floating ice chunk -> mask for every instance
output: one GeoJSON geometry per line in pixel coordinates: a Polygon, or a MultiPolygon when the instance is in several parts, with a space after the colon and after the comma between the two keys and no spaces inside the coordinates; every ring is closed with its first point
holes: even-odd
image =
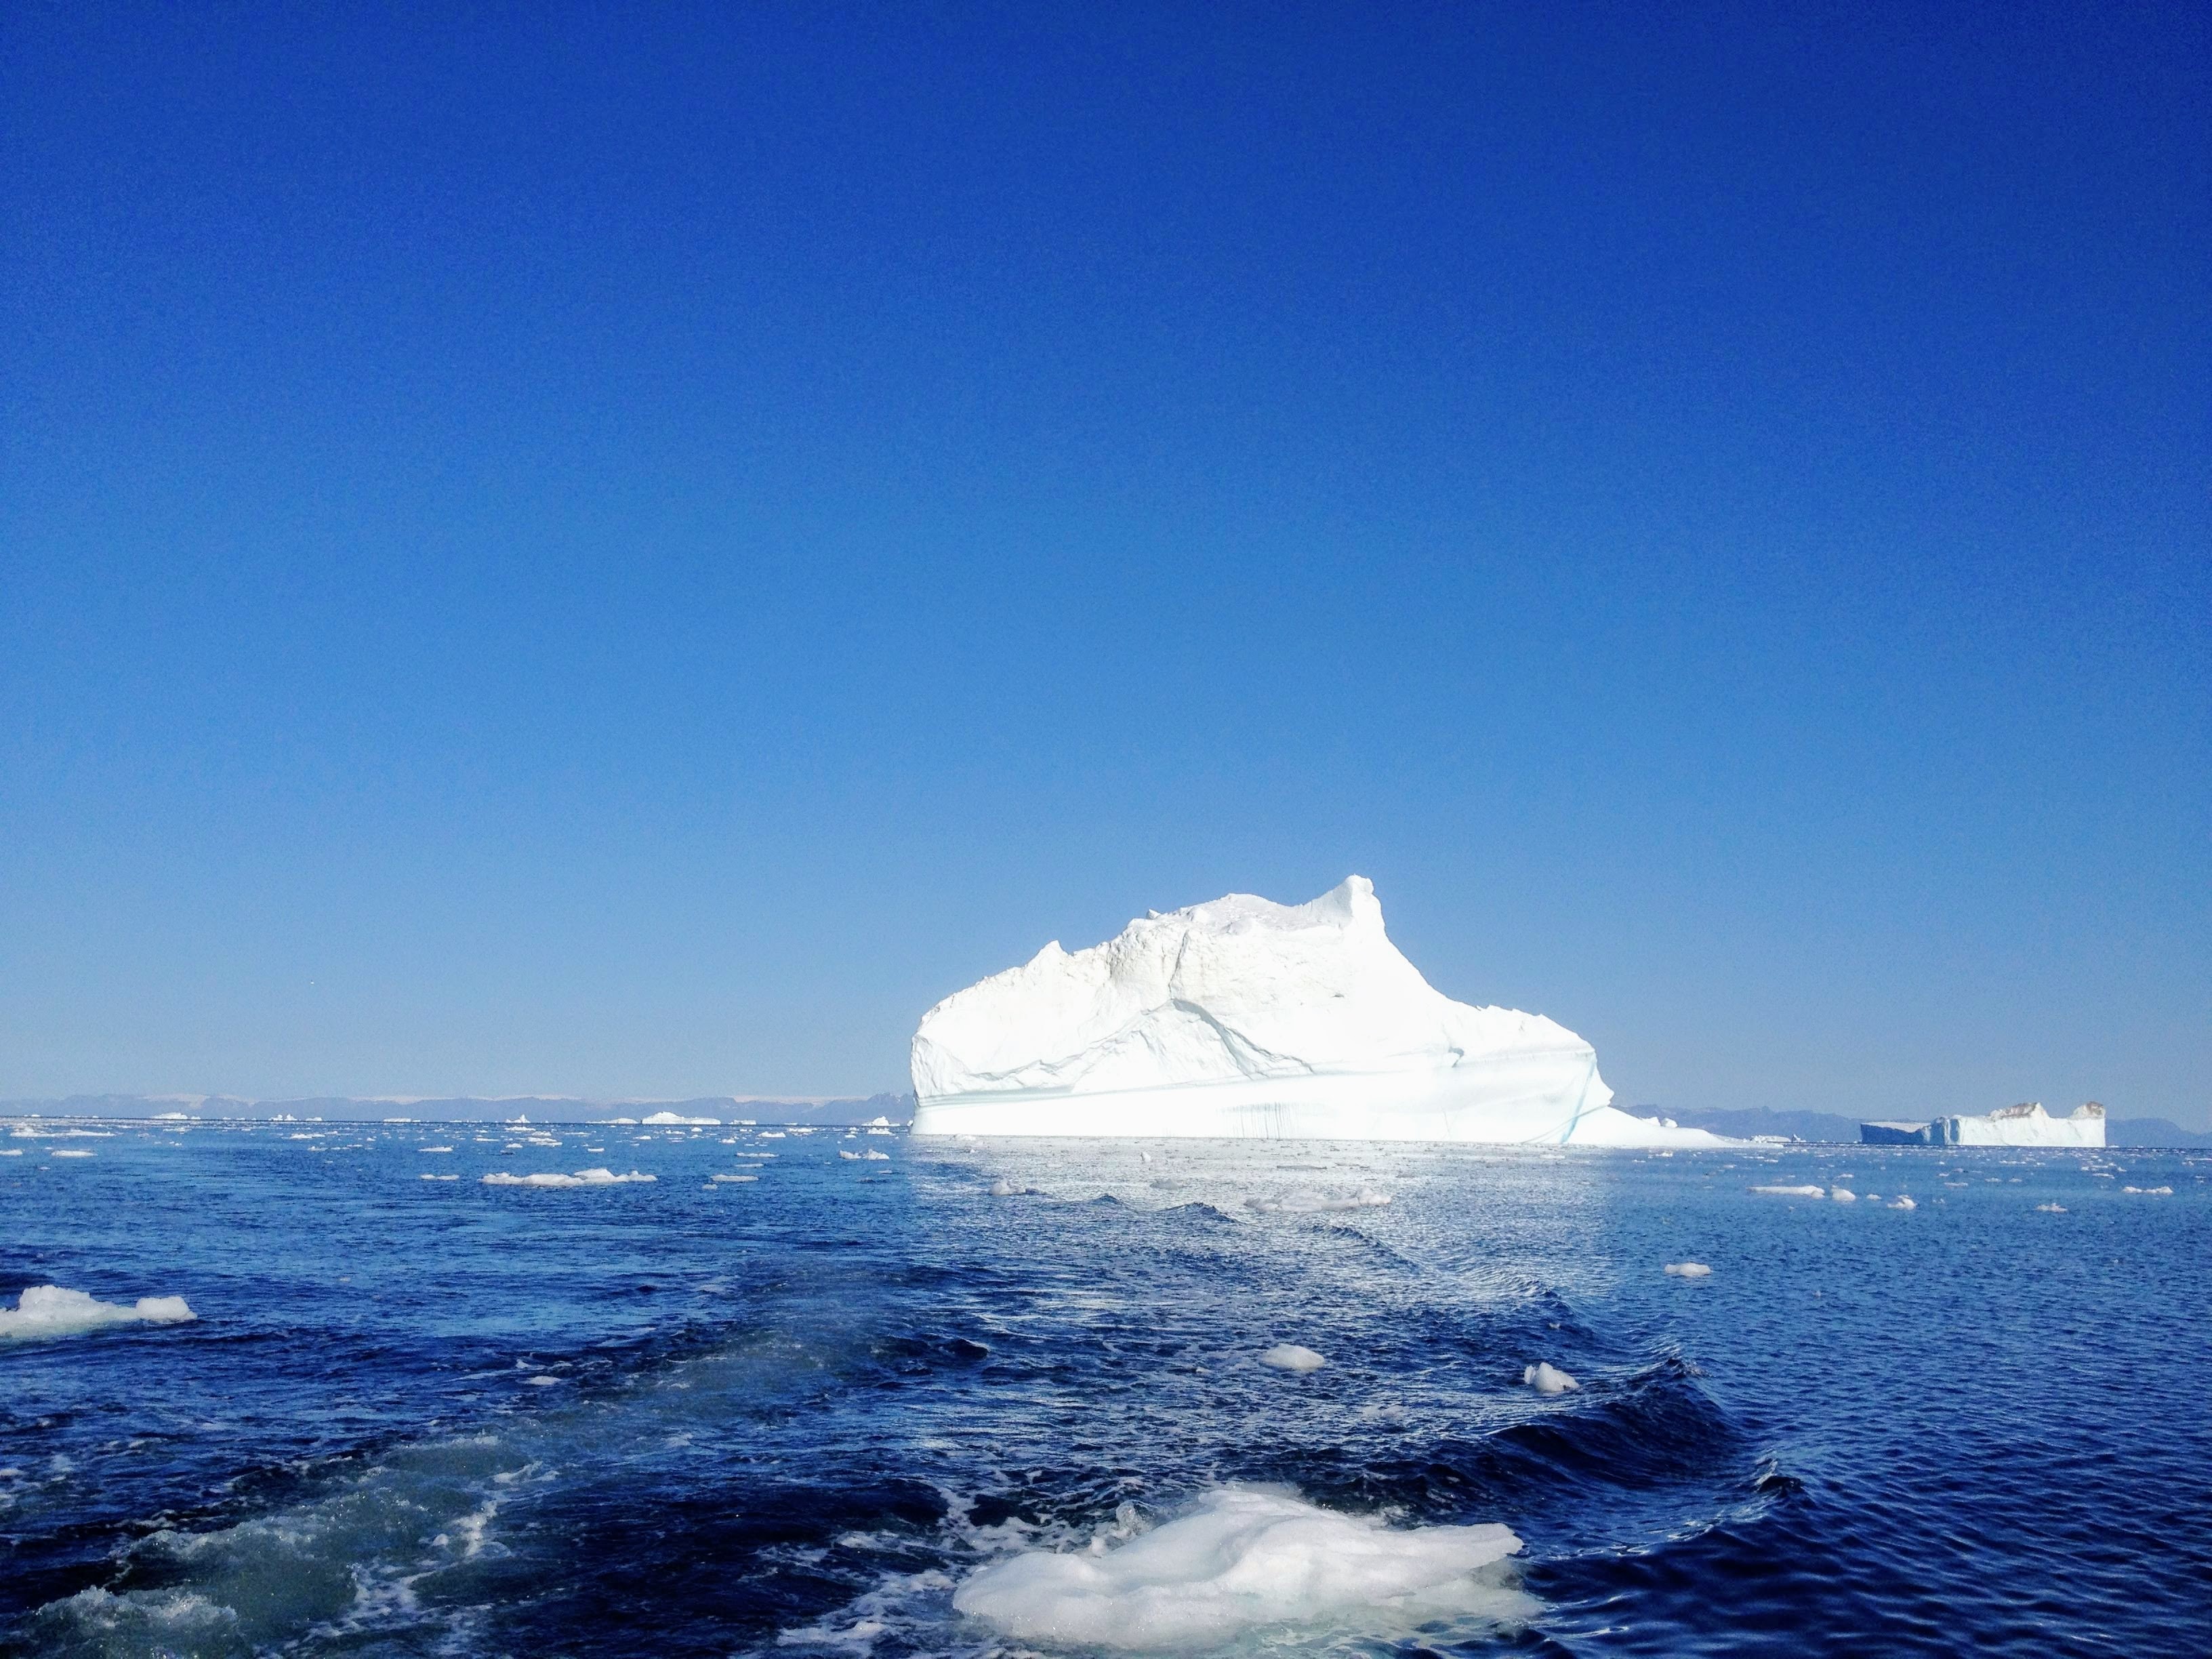
{"type": "Polygon", "coordinates": [[[1282,1343],[1270,1347],[1258,1356],[1259,1363],[1273,1369],[1293,1372],[1309,1372],[1323,1367],[1328,1362],[1322,1355],[1310,1348],[1297,1344],[1282,1343]]]}
{"type": "Polygon", "coordinates": [[[459,1179],[458,1176],[451,1173],[423,1172],[417,1177],[422,1181],[435,1182],[454,1182],[459,1179]]]}
{"type": "Polygon", "coordinates": [[[455,1151],[452,1146],[426,1146],[417,1148],[418,1152],[424,1154],[450,1154],[455,1151]]]}
{"type": "Polygon", "coordinates": [[[173,1323],[194,1321],[197,1316],[181,1296],[143,1297],[130,1305],[102,1302],[83,1291],[51,1285],[24,1288],[15,1310],[0,1308],[0,1339],[23,1339],[71,1335],[106,1326],[133,1322],[173,1323]]]}
{"type": "Polygon", "coordinates": [[[741,1173],[733,1174],[716,1173],[711,1178],[712,1182],[721,1184],[744,1183],[757,1182],[759,1177],[757,1174],[741,1173]]]}
{"type": "Polygon", "coordinates": [[[1914,1200],[1908,1195],[1900,1195],[1886,1207],[1894,1210],[1909,1211],[1915,1210],[1917,1206],[1914,1200]]]}
{"type": "Polygon", "coordinates": [[[1541,1395],[1554,1395],[1578,1389],[1581,1386],[1576,1378],[1545,1361],[1524,1368],[1522,1382],[1541,1395]]]}
{"type": "Polygon", "coordinates": [[[2064,1206],[2053,1202],[2036,1206],[2038,1212],[2057,1214],[2069,1213],[2064,1206]]]}
{"type": "Polygon", "coordinates": [[[709,1116],[684,1116],[671,1111],[664,1110],[649,1115],[641,1120],[642,1126],[657,1127],[720,1127],[720,1119],[709,1116]]]}
{"type": "Polygon", "coordinates": [[[634,1170],[626,1175],[617,1174],[604,1167],[577,1171],[574,1176],[548,1171],[518,1176],[506,1172],[492,1172],[481,1177],[482,1184],[549,1188],[578,1188],[654,1182],[658,1177],[634,1170]]]}
{"type": "Polygon", "coordinates": [[[1831,1188],[1828,1195],[1834,1202],[1856,1202],[1858,1195],[1856,1191],[1838,1186],[1831,1188]]]}
{"type": "Polygon", "coordinates": [[[547,1387],[557,1385],[560,1379],[549,1375],[538,1374],[523,1379],[526,1385],[535,1387],[547,1387]]]}
{"type": "Polygon", "coordinates": [[[1248,1630],[1350,1619],[1371,1626],[1378,1613],[1405,1627],[1452,1613],[1507,1620],[1526,1616],[1534,1604],[1504,1584],[1499,1563],[1521,1547],[1518,1537],[1498,1524],[1393,1530],[1374,1518],[1339,1515],[1282,1493],[1231,1488],[1207,1494],[1191,1513],[1101,1553],[1029,1552],[976,1571],[953,1595],[955,1609],[987,1621],[1018,1642],[1159,1650],[1218,1644],[1248,1630]]]}
{"type": "Polygon", "coordinates": [[[1821,1198],[1826,1195],[1826,1188],[1814,1184],[1799,1185],[1753,1185],[1749,1190],[1756,1194],[1821,1198]]]}
{"type": "Polygon", "coordinates": [[[68,1149],[55,1149],[50,1155],[58,1158],[88,1158],[94,1157],[94,1153],[89,1151],[68,1149]]]}
{"type": "Polygon", "coordinates": [[[2157,1196],[2172,1196],[2172,1188],[2169,1186],[2144,1188],[2133,1186],[2126,1186],[2122,1188],[2124,1193],[2130,1194],[2157,1196]]]}
{"type": "Polygon", "coordinates": [[[990,1189],[991,1194],[995,1197],[1005,1197],[1016,1195],[1019,1190],[1002,1176],[996,1180],[990,1189]]]}
{"type": "Polygon", "coordinates": [[[1712,1271],[1709,1265],[1695,1261],[1665,1264],[1663,1271],[1669,1275],[1685,1278],[1701,1278],[1710,1276],[1712,1271]]]}

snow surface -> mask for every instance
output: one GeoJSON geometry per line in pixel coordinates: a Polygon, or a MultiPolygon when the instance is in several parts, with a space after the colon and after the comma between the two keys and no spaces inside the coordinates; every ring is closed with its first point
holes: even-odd
{"type": "Polygon", "coordinates": [[[52,1285],[25,1287],[14,1310],[0,1307],[0,1339],[29,1339],[71,1335],[111,1325],[136,1322],[173,1323],[193,1321],[198,1317],[181,1297],[145,1297],[129,1305],[102,1302],[83,1291],[52,1285]]]}
{"type": "Polygon", "coordinates": [[[1322,897],[1294,907],[1243,894],[1132,921],[1115,939],[1070,954],[1054,940],[1026,963],[991,976],[938,1003],[922,1018],[910,1051],[918,1134],[1309,1138],[1702,1146],[1730,1144],[1709,1134],[1613,1112],[1590,1044],[1543,1015],[1458,1003],[1437,992],[1388,938],[1371,883],[1356,874],[1322,897]]]}
{"type": "Polygon", "coordinates": [[[1018,1642],[1156,1650],[1216,1644],[1251,1630],[1355,1620],[1365,1626],[1382,1617],[1407,1629],[1425,1620],[1458,1613],[1504,1620],[1523,1615],[1531,1604],[1502,1581],[1500,1563],[1522,1547],[1516,1535],[1498,1524],[1393,1529],[1376,1520],[1327,1511],[1286,1493],[1235,1488],[1208,1492],[1193,1511],[1114,1548],[1059,1554],[1034,1550],[978,1571],[956,1590],[952,1606],[1018,1642]]]}

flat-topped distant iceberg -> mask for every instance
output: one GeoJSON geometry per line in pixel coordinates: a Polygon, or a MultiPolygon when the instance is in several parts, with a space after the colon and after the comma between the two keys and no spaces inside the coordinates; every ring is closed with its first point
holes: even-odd
{"type": "Polygon", "coordinates": [[[1875,1121],[1861,1123],[1861,1140],[1866,1144],[2086,1147],[2106,1146],[2106,1108],[2091,1101],[2063,1118],[2052,1117],[2039,1103],[2024,1103],[1984,1115],[1954,1115],[1937,1118],[1929,1122],[1875,1121]]]}
{"type": "Polygon", "coordinates": [[[1030,960],[946,998],[925,1014],[911,1045],[916,1134],[1239,1137],[1645,1146],[1720,1146],[1721,1138],[1614,1110],[1589,1043],[1543,1015],[1458,1003],[1437,992],[1388,938],[1371,883],[1356,874],[1317,900],[1291,907],[1243,894],[1133,921],[1115,939],[1070,954],[1053,941],[1030,960]]]}

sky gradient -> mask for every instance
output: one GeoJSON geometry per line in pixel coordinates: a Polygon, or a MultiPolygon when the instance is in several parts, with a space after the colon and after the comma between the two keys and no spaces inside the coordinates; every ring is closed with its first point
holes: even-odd
{"type": "Polygon", "coordinates": [[[1479,7],[775,8],[216,9],[15,7],[0,18],[0,1092],[830,1094],[904,1085],[906,1040],[930,1002],[1058,939],[1075,948],[1141,915],[1241,890],[1299,902],[1357,871],[1375,879],[1395,939],[1447,994],[1542,1011],[1589,1037],[1624,1103],[1906,1114],[2087,1099],[2199,1127],[2212,1120],[2212,33],[2202,7],[2039,8],[1946,21],[1913,8],[1492,9],[1479,7]]]}

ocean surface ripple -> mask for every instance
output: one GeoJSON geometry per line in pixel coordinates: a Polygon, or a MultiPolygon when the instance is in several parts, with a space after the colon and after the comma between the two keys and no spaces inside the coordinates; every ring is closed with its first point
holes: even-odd
{"type": "Polygon", "coordinates": [[[1279,1143],[958,1144],[840,1129],[0,1121],[0,1304],[49,1284],[120,1304],[181,1296],[196,1318],[0,1336],[0,1650],[10,1656],[778,1655],[825,1659],[1122,1650],[1339,1654],[2202,1656],[2212,1597],[2212,1421],[2204,1262],[2212,1260],[2212,1159],[2203,1154],[1762,1146],[1680,1155],[1279,1143]],[[655,1178],[549,1187],[482,1178],[597,1170],[655,1178]],[[1511,1528],[1520,1553],[1462,1572],[1475,1547],[1492,1522],[1511,1528]],[[1044,1595],[954,1597],[985,1571],[1044,1595]],[[1345,1582],[1286,1622],[1281,1590],[1345,1582]],[[1540,1361],[1574,1381],[1542,1394],[1522,1378],[1540,1361]],[[1845,1186],[1860,1202],[1753,1190],[1845,1186]],[[1163,1581],[1135,1569],[1198,1540],[1163,1581]],[[1020,1601],[1047,1625],[1018,1628],[993,1609],[1020,1601]]]}

